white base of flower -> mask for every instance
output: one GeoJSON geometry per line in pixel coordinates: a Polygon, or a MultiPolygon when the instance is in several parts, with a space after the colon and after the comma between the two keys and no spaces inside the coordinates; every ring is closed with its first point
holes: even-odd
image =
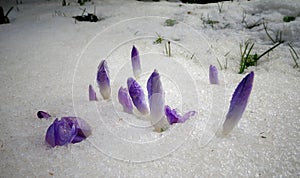
{"type": "Polygon", "coordinates": [[[230,118],[226,118],[226,119],[223,125],[223,129],[222,133],[225,135],[226,135],[231,132],[236,125],[237,125],[238,121],[237,119],[230,118]]]}
{"type": "Polygon", "coordinates": [[[135,78],[139,78],[140,74],[141,76],[142,71],[139,69],[137,69],[133,71],[135,78]]]}
{"type": "Polygon", "coordinates": [[[143,106],[139,106],[141,107],[137,108],[139,112],[143,115],[148,115],[149,114],[149,110],[147,105],[146,104],[143,106]]]}
{"type": "Polygon", "coordinates": [[[104,87],[100,87],[100,92],[104,100],[109,99],[111,96],[111,90],[110,86],[106,86],[104,87]]]}
{"type": "Polygon", "coordinates": [[[160,119],[153,119],[157,122],[152,122],[152,119],[151,122],[152,126],[153,126],[155,131],[158,132],[162,132],[168,129],[169,128],[169,124],[166,118],[167,117],[163,117],[160,119]]]}
{"type": "Polygon", "coordinates": [[[164,95],[159,93],[157,93],[153,94],[150,98],[149,103],[150,101],[150,118],[152,118],[151,121],[152,119],[154,123],[158,121],[159,120],[155,121],[155,119],[159,119],[163,117],[164,115],[164,110],[165,104],[164,95]]]}

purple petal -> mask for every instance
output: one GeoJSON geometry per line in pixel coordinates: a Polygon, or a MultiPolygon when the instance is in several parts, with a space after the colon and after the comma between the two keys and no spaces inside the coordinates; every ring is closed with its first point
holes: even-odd
{"type": "Polygon", "coordinates": [[[123,107],[123,111],[128,113],[131,114],[133,113],[133,108],[132,101],[129,95],[127,88],[120,87],[119,91],[118,92],[118,98],[119,102],[123,107]]]}
{"type": "Polygon", "coordinates": [[[147,82],[148,98],[149,101],[150,115],[152,119],[152,122],[155,118],[155,120],[159,120],[164,114],[165,101],[163,88],[161,82],[159,72],[158,74],[157,70],[154,70],[147,82]]]}
{"type": "Polygon", "coordinates": [[[109,99],[111,95],[111,89],[110,85],[109,72],[107,64],[105,60],[102,60],[98,68],[97,77],[97,81],[100,91],[101,94],[104,99],[109,99]]]}
{"type": "Polygon", "coordinates": [[[218,75],[218,71],[216,67],[212,65],[210,65],[209,70],[209,76],[210,84],[217,84],[217,85],[219,84],[218,75]]]}
{"type": "Polygon", "coordinates": [[[136,47],[134,45],[131,52],[131,59],[133,71],[135,77],[137,78],[141,73],[141,69],[140,58],[139,53],[136,47]]]}
{"type": "Polygon", "coordinates": [[[145,97],[143,90],[139,84],[132,78],[130,77],[129,79],[128,77],[127,84],[130,96],[132,100],[134,105],[135,105],[139,112],[140,112],[145,115],[149,113],[149,110],[146,102],[145,97]]]}
{"type": "Polygon", "coordinates": [[[191,117],[195,115],[197,113],[194,111],[190,111],[182,116],[178,114],[177,113],[175,109],[172,110],[167,104],[165,107],[165,114],[170,125],[174,124],[175,123],[183,123],[191,117]]]}
{"type": "Polygon", "coordinates": [[[73,140],[72,139],[71,143],[76,143],[81,141],[91,135],[91,128],[89,124],[84,120],[78,117],[75,117],[70,116],[66,117],[63,117],[60,119],[65,120],[69,123],[74,125],[77,131],[75,132],[77,133],[73,140]]]}
{"type": "Polygon", "coordinates": [[[225,121],[223,125],[223,132],[224,134],[228,134],[240,120],[247,105],[248,99],[250,95],[252,89],[254,77],[254,72],[252,71],[245,77],[243,79],[238,85],[233,95],[230,103],[230,107],[228,113],[227,113],[225,121]]]}
{"type": "Polygon", "coordinates": [[[66,120],[60,120],[56,119],[50,126],[47,131],[45,141],[46,139],[47,143],[53,147],[57,146],[56,145],[60,146],[65,145],[71,142],[75,137],[77,133],[76,130],[77,132],[75,125],[73,124],[68,123],[66,120]]]}
{"type": "Polygon", "coordinates": [[[38,111],[37,113],[37,117],[41,119],[44,118],[46,119],[51,118],[51,115],[46,112],[42,111],[38,111]]]}
{"type": "Polygon", "coordinates": [[[174,109],[172,110],[167,104],[165,107],[165,114],[170,125],[175,124],[173,123],[178,123],[178,121],[180,117],[174,109]]]}
{"type": "Polygon", "coordinates": [[[149,78],[147,82],[148,99],[150,100],[150,99],[152,95],[152,93],[163,93],[163,90],[162,85],[160,80],[160,76],[156,69],[155,69],[149,78]]]}
{"type": "MultiPolygon", "coordinates": [[[[55,131],[54,127],[54,123],[52,124],[51,124],[47,130],[45,139],[48,144],[53,147],[57,146],[56,145],[55,140],[55,136],[54,131],[55,133],[54,129],[55,131]]],[[[53,122],[57,122],[58,119],[57,119],[53,122]]]]}
{"type": "Polygon", "coordinates": [[[96,93],[92,86],[93,85],[89,85],[89,100],[92,101],[97,101],[96,93]]]}
{"type": "Polygon", "coordinates": [[[83,120],[81,118],[75,117],[62,117],[61,120],[55,119],[55,120],[50,126],[47,130],[45,139],[48,144],[53,147],[65,145],[69,143],[76,143],[81,141],[87,137],[91,134],[91,129],[89,125],[83,120]]]}
{"type": "Polygon", "coordinates": [[[179,117],[178,123],[183,123],[191,117],[195,115],[196,113],[196,111],[190,111],[185,114],[180,118],[179,117]]]}

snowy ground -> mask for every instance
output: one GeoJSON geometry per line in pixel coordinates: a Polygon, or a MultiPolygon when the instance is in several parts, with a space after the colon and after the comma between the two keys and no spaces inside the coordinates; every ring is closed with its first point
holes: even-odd
{"type": "Polygon", "coordinates": [[[16,5],[14,1],[7,0],[0,3],[6,12],[11,6],[16,6],[9,16],[11,24],[0,25],[0,77],[1,85],[0,112],[1,116],[0,127],[0,177],[172,177],[300,177],[300,94],[300,69],[295,68],[287,43],[291,43],[296,51],[300,54],[300,1],[285,0],[225,2],[220,13],[217,4],[198,5],[184,4],[177,2],[140,2],[132,0],[121,1],[113,0],[94,1],[81,7],[74,1],[68,6],[62,7],[60,1],[23,0],[22,4],[16,5]],[[116,91],[132,75],[130,65],[130,51],[133,44],[140,50],[144,74],[139,80],[143,85],[153,69],[157,68],[162,75],[163,84],[166,91],[166,102],[182,111],[196,110],[198,115],[185,123],[171,126],[167,131],[161,133],[153,132],[147,119],[122,113],[116,98],[116,91]],[[53,148],[49,148],[44,141],[45,132],[53,120],[40,120],[35,117],[38,110],[44,110],[57,117],[75,115],[83,118],[92,126],[93,134],[86,140],[77,144],[53,148]],[[246,110],[238,126],[226,138],[218,133],[229,106],[230,97],[238,83],[250,70],[255,72],[254,87],[246,110]],[[262,25],[247,29],[246,24],[250,25],[263,20],[268,22],[268,28],[274,31],[282,31],[282,39],[286,41],[258,62],[258,66],[248,68],[244,74],[238,74],[240,56],[239,45],[247,40],[256,42],[253,50],[260,54],[272,46],[272,42],[267,36],[262,25]],[[111,101],[88,102],[88,84],[96,86],[95,79],[98,64],[103,58],[107,59],[111,72],[113,96],[111,101]],[[82,13],[81,8],[86,8],[89,13],[94,11],[96,5],[96,15],[104,19],[96,23],[76,22],[71,17],[82,13]],[[208,67],[211,63],[219,68],[220,86],[210,86],[208,80],[208,67]],[[153,44],[158,34],[171,41],[172,57],[167,57],[164,53],[166,41],[161,44],[153,44]],[[286,15],[297,16],[295,21],[286,23],[281,20],[286,15]],[[171,27],[163,25],[166,19],[175,19],[178,23],[171,27]],[[207,20],[218,21],[215,25],[206,24],[207,20]],[[220,69],[217,59],[221,62],[223,70],[220,69]]]}

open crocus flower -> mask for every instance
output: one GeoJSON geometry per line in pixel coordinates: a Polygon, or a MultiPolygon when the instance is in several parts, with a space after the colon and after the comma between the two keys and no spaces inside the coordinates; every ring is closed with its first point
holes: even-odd
{"type": "Polygon", "coordinates": [[[128,78],[127,83],[129,93],[134,105],[135,105],[139,112],[145,115],[149,113],[149,110],[146,102],[145,97],[143,90],[139,84],[132,78],[130,78],[132,77],[128,78]]]}
{"type": "Polygon", "coordinates": [[[48,144],[53,147],[57,146],[61,146],[65,145],[69,143],[76,143],[81,141],[91,135],[91,129],[89,125],[83,120],[81,118],[75,117],[62,117],[61,120],[55,119],[55,120],[50,126],[47,130],[45,139],[48,144]]]}
{"type": "Polygon", "coordinates": [[[128,113],[131,114],[133,113],[133,108],[132,101],[129,95],[127,88],[120,87],[119,91],[118,92],[118,98],[119,102],[123,107],[123,111],[128,113]]]}
{"type": "Polygon", "coordinates": [[[110,85],[109,72],[107,64],[105,60],[102,60],[98,68],[97,77],[97,81],[100,91],[101,94],[104,99],[109,99],[111,95],[111,89],[110,85]]]}
{"type": "Polygon", "coordinates": [[[182,116],[178,114],[177,113],[175,109],[172,110],[167,104],[165,107],[165,114],[167,118],[170,125],[174,124],[175,123],[183,123],[191,117],[195,115],[196,113],[196,111],[190,111],[185,114],[182,116]]]}
{"type": "Polygon", "coordinates": [[[209,70],[209,76],[210,84],[217,84],[217,85],[219,84],[218,75],[218,71],[216,67],[212,65],[210,65],[209,70]]]}
{"type": "Polygon", "coordinates": [[[136,47],[134,45],[131,52],[131,59],[133,72],[135,77],[138,78],[141,73],[141,69],[140,58],[139,53],[136,47]]]}
{"type": "Polygon", "coordinates": [[[46,119],[51,118],[51,115],[46,112],[42,111],[38,111],[37,113],[37,117],[41,119],[44,119],[42,118],[46,119]]]}
{"type": "Polygon", "coordinates": [[[72,139],[71,143],[76,143],[80,142],[86,138],[91,135],[91,128],[89,124],[84,120],[78,117],[70,116],[66,117],[62,117],[61,119],[63,120],[64,119],[68,121],[69,123],[73,123],[74,124],[76,129],[77,129],[77,133],[73,140],[72,139]]]}
{"type": "Polygon", "coordinates": [[[93,85],[89,85],[89,101],[97,101],[96,93],[92,86],[93,85]]]}
{"type": "Polygon", "coordinates": [[[223,134],[228,134],[237,124],[241,118],[245,109],[247,105],[248,99],[250,95],[252,89],[254,77],[254,72],[252,71],[238,84],[237,88],[236,88],[231,100],[229,110],[226,116],[225,123],[224,121],[223,128],[223,134]]]}
{"type": "Polygon", "coordinates": [[[161,119],[164,114],[165,99],[162,84],[161,82],[159,72],[158,74],[157,70],[154,70],[147,82],[148,97],[150,112],[151,121],[153,124],[159,120],[161,119]]]}

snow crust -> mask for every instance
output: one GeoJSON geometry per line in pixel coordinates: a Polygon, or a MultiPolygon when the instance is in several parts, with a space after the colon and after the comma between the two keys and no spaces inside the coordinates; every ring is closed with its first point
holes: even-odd
{"type": "Polygon", "coordinates": [[[217,4],[198,5],[164,1],[152,2],[105,0],[88,3],[80,8],[75,1],[71,1],[69,6],[61,7],[61,1],[50,1],[24,0],[21,5],[9,0],[0,3],[5,12],[12,6],[16,6],[9,16],[11,24],[0,25],[0,104],[0,177],[240,177],[300,177],[300,94],[300,70],[293,68],[294,63],[290,54],[287,42],[291,43],[296,51],[300,54],[300,2],[291,0],[243,1],[224,2],[222,12],[219,14],[217,4]],[[146,92],[146,81],[155,67],[160,73],[166,96],[166,103],[184,113],[191,110],[196,110],[198,114],[183,124],[172,125],[163,133],[154,132],[147,117],[139,115],[136,109],[134,115],[124,114],[117,100],[117,91],[121,85],[126,86],[126,79],[133,75],[129,56],[133,44],[140,51],[143,74],[138,80],[146,92]],[[282,31],[282,37],[286,42],[258,61],[258,66],[248,68],[245,73],[255,71],[254,86],[245,112],[238,126],[226,137],[222,136],[219,129],[225,118],[231,96],[238,83],[245,75],[238,74],[240,55],[239,44],[249,39],[256,42],[253,50],[260,54],[273,45],[261,25],[248,30],[242,22],[244,13],[248,25],[263,19],[268,22],[268,27],[274,31],[282,31]],[[43,110],[57,117],[75,115],[85,119],[92,127],[93,133],[88,139],[80,143],[64,147],[48,148],[44,140],[45,132],[53,120],[40,120],[35,116],[38,110],[43,110]],[[95,79],[98,65],[102,59],[106,59],[111,70],[112,100],[93,102],[88,101],[88,85],[97,86],[95,79]],[[82,13],[81,8],[85,8],[91,14],[96,6],[96,15],[104,19],[96,23],[76,22],[71,17],[82,13]],[[209,85],[208,69],[210,64],[218,66],[220,86],[209,85]],[[171,58],[165,54],[165,46],[166,40],[171,41],[171,58]],[[171,27],[163,25],[166,19],[176,19],[179,23],[171,27]],[[286,15],[296,16],[296,20],[285,24],[281,19],[286,15]],[[162,44],[153,44],[159,35],[165,39],[162,44]],[[211,26],[202,20],[209,19],[220,22],[211,26]],[[223,67],[221,71],[217,59],[223,67]],[[223,69],[227,60],[227,70],[223,69]]]}

